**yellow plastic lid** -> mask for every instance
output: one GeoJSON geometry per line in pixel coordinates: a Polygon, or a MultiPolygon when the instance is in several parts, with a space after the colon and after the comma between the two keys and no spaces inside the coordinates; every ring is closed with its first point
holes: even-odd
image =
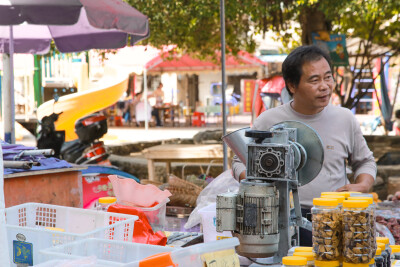
{"type": "Polygon", "coordinates": [[[348,200],[366,200],[369,204],[373,204],[374,202],[372,197],[365,197],[359,196],[361,197],[355,196],[351,196],[346,199],[348,200]]]}
{"type": "Polygon", "coordinates": [[[392,249],[392,254],[397,253],[399,253],[400,251],[400,246],[398,245],[390,245],[391,251],[392,249]]]}
{"type": "Polygon", "coordinates": [[[337,200],[339,204],[342,204],[345,199],[346,199],[345,196],[344,196],[337,194],[335,195],[324,195],[320,197],[323,198],[333,198],[337,200]]]}
{"type": "Polygon", "coordinates": [[[315,266],[326,267],[336,267],[340,266],[340,262],[338,261],[321,261],[315,260],[315,266]]]}
{"type": "Polygon", "coordinates": [[[380,247],[378,246],[376,250],[375,256],[376,255],[378,256],[381,255],[382,251],[380,247]]]}
{"type": "Polygon", "coordinates": [[[367,201],[365,200],[345,200],[343,203],[343,207],[348,208],[367,208],[369,205],[367,201]]]}
{"type": "Polygon", "coordinates": [[[389,244],[389,238],[387,237],[376,237],[376,241],[381,243],[388,244],[389,244]]]}
{"type": "Polygon", "coordinates": [[[301,247],[296,247],[294,248],[294,252],[312,252],[313,250],[313,248],[311,247],[299,246],[301,247]]]}
{"type": "Polygon", "coordinates": [[[108,204],[116,202],[116,197],[101,197],[98,199],[99,203],[106,204],[108,204]]]}
{"type": "Polygon", "coordinates": [[[343,267],[369,267],[369,264],[367,263],[363,264],[363,263],[356,264],[352,263],[343,262],[343,267]]]}
{"type": "Polygon", "coordinates": [[[282,263],[285,265],[291,266],[296,265],[306,265],[307,263],[307,258],[303,257],[295,256],[287,256],[282,258],[282,263]]]}
{"type": "Polygon", "coordinates": [[[314,198],[313,200],[313,204],[319,206],[336,206],[338,205],[338,201],[336,199],[330,198],[314,198]]]}
{"type": "Polygon", "coordinates": [[[65,229],[61,228],[51,227],[45,227],[45,229],[55,231],[61,232],[65,232],[65,229]]]}
{"type": "Polygon", "coordinates": [[[293,256],[305,257],[307,260],[308,261],[314,261],[314,256],[313,252],[295,252],[294,251],[293,256]]]}
{"type": "Polygon", "coordinates": [[[331,192],[323,192],[322,191],[321,196],[328,195],[341,195],[347,197],[347,193],[346,195],[347,192],[337,192],[333,191],[331,192]]]}
{"type": "Polygon", "coordinates": [[[375,259],[373,257],[369,263],[369,265],[374,264],[375,263],[375,259]]]}
{"type": "Polygon", "coordinates": [[[380,242],[377,242],[377,248],[380,248],[382,252],[383,251],[385,250],[385,244],[380,242]]]}

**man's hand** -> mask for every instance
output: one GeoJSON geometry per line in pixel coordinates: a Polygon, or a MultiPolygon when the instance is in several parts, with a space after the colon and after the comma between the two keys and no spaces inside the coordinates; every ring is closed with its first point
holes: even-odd
{"type": "Polygon", "coordinates": [[[367,174],[360,174],[356,179],[356,183],[354,184],[348,184],[344,186],[339,188],[336,190],[337,192],[348,191],[354,191],[364,193],[368,193],[371,189],[374,183],[374,179],[371,175],[367,174]]]}
{"type": "Polygon", "coordinates": [[[246,171],[243,171],[239,176],[239,182],[244,179],[246,179],[246,171]]]}

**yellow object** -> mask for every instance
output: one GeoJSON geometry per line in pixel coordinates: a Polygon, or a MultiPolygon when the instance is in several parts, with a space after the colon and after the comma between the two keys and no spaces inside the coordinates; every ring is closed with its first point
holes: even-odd
{"type": "Polygon", "coordinates": [[[62,228],[50,227],[45,227],[45,229],[55,231],[61,232],[65,232],[66,231],[62,228]]]}
{"type": "Polygon", "coordinates": [[[335,195],[324,195],[320,197],[323,198],[332,198],[337,200],[339,204],[342,204],[345,199],[345,196],[344,196],[337,194],[335,195]]]}
{"type": "Polygon", "coordinates": [[[379,256],[380,254],[381,256],[382,250],[379,246],[378,246],[376,250],[376,251],[375,255],[379,256]]]}
{"type": "Polygon", "coordinates": [[[282,262],[283,264],[288,266],[301,265],[306,265],[307,263],[307,259],[305,257],[293,256],[282,257],[282,262]]]}
{"type": "Polygon", "coordinates": [[[369,262],[369,265],[374,264],[375,264],[375,259],[374,258],[370,260],[372,261],[369,262]]]}
{"type": "Polygon", "coordinates": [[[400,246],[396,245],[390,245],[391,251],[392,249],[392,254],[397,253],[399,253],[400,251],[400,246]]]}
{"type": "Polygon", "coordinates": [[[308,261],[314,261],[314,256],[313,252],[294,252],[293,256],[305,257],[307,260],[308,261]]]}
{"type": "Polygon", "coordinates": [[[364,264],[360,263],[361,264],[355,264],[351,263],[343,262],[343,267],[369,267],[369,264],[368,263],[364,264]]]}
{"type": "Polygon", "coordinates": [[[338,261],[317,261],[316,259],[315,264],[315,266],[324,267],[336,267],[340,266],[340,262],[338,261]]]}
{"type": "Polygon", "coordinates": [[[234,249],[229,249],[227,250],[214,252],[206,253],[201,256],[203,261],[205,262],[206,266],[215,267],[223,267],[227,266],[234,267],[240,267],[240,264],[239,259],[234,249]]]}
{"type": "Polygon", "coordinates": [[[116,202],[116,197],[100,197],[98,200],[99,203],[104,204],[110,204],[116,202]]]}
{"type": "Polygon", "coordinates": [[[336,206],[338,205],[338,201],[336,199],[330,198],[314,198],[313,200],[313,204],[317,206],[336,206]]]}
{"type": "Polygon", "coordinates": [[[46,102],[39,106],[37,110],[37,117],[39,121],[45,116],[55,113],[63,112],[55,123],[56,130],[65,130],[65,141],[70,141],[78,138],[75,132],[75,123],[78,119],[108,107],[116,103],[125,92],[128,85],[128,75],[120,74],[115,70],[110,69],[111,71],[109,75],[101,83],[103,87],[99,88],[86,90],[81,92],[71,94],[60,97],[57,103],[52,100],[46,102]]]}
{"type": "Polygon", "coordinates": [[[350,196],[350,192],[323,192],[322,191],[321,196],[328,195],[341,195],[345,197],[346,198],[350,196]]]}
{"type": "Polygon", "coordinates": [[[367,208],[369,204],[368,203],[366,200],[345,200],[343,203],[343,207],[348,208],[367,208]]]}
{"type": "Polygon", "coordinates": [[[388,244],[389,244],[389,238],[387,237],[376,237],[376,241],[380,243],[384,243],[385,245],[388,244]]]}
{"type": "Polygon", "coordinates": [[[380,248],[382,252],[383,251],[385,250],[385,244],[380,242],[377,242],[377,248],[380,248]]]}
{"type": "Polygon", "coordinates": [[[369,203],[367,204],[372,204],[374,203],[373,198],[369,197],[365,197],[351,196],[353,197],[348,197],[347,200],[365,200],[369,203]]]}
{"type": "Polygon", "coordinates": [[[294,252],[312,252],[313,250],[313,248],[311,247],[295,247],[294,250],[294,252]]]}

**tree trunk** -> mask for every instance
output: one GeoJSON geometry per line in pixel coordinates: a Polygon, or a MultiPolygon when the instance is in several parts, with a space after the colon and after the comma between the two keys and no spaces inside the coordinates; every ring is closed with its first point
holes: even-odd
{"type": "Polygon", "coordinates": [[[330,23],[326,19],[325,14],[316,7],[318,6],[313,6],[311,7],[307,7],[303,8],[300,14],[299,20],[302,30],[302,37],[301,35],[303,45],[312,45],[312,32],[318,32],[322,31],[329,32],[330,30],[330,23]]]}

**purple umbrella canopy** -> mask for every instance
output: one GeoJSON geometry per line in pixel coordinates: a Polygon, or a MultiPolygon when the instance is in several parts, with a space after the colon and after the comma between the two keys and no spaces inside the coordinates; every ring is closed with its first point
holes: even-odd
{"type": "Polygon", "coordinates": [[[13,37],[14,53],[22,53],[45,54],[49,51],[51,40],[53,39],[58,50],[63,53],[84,51],[91,49],[104,49],[123,48],[127,43],[129,33],[131,41],[135,43],[149,36],[148,18],[144,15],[126,3],[119,0],[6,0],[0,0],[0,26],[0,46],[0,53],[10,53],[10,25],[13,25],[13,37]]]}

